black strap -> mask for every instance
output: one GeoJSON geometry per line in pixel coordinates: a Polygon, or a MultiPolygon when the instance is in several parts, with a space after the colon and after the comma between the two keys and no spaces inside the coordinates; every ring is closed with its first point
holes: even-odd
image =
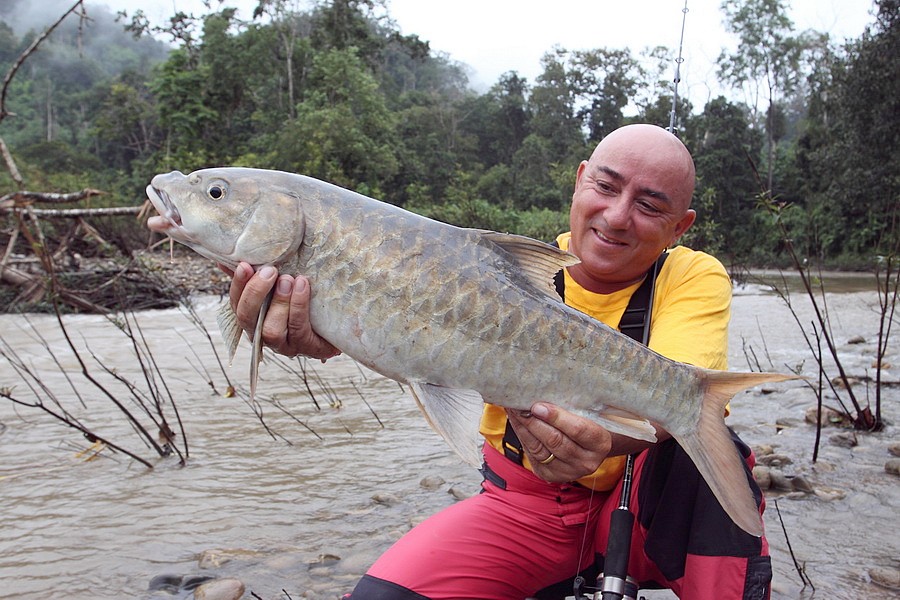
{"type": "Polygon", "coordinates": [[[620,332],[645,345],[649,343],[649,330],[653,296],[656,280],[668,255],[663,252],[648,272],[641,285],[632,295],[618,326],[620,332]]]}
{"type": "MultiPolygon", "coordinates": [[[[646,345],[649,341],[649,330],[653,295],[657,278],[668,255],[664,252],[648,271],[641,285],[632,295],[618,326],[620,332],[646,345]]],[[[504,454],[507,458],[521,465],[523,454],[522,445],[508,420],[502,443],[504,454]]],[[[555,287],[561,299],[565,300],[564,287],[564,270],[560,270],[554,278],[555,287]]]]}

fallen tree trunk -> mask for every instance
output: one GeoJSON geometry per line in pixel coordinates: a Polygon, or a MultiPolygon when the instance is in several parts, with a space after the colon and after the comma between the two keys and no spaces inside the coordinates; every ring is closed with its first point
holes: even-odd
{"type": "MultiPolygon", "coordinates": [[[[127,207],[91,208],[57,209],[31,209],[31,214],[39,217],[56,218],[73,218],[90,217],[119,216],[136,215],[140,214],[143,208],[139,206],[131,206],[127,207]]],[[[1,205],[0,210],[4,210],[1,205]]]]}
{"type": "Polygon", "coordinates": [[[61,203],[78,202],[87,199],[91,197],[105,194],[105,192],[94,189],[87,188],[78,192],[64,193],[38,192],[23,190],[10,193],[0,197],[0,209],[12,209],[25,206],[36,202],[51,203],[61,203]]]}

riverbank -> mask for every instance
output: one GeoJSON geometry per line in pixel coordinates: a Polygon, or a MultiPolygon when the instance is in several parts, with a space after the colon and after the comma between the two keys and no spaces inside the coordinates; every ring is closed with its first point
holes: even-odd
{"type": "MultiPolygon", "coordinates": [[[[287,373],[271,360],[263,364],[257,404],[210,391],[209,378],[223,391],[222,373],[201,374],[200,366],[216,371],[212,344],[178,309],[143,311],[136,316],[185,423],[191,454],[184,468],[173,459],[156,459],[152,471],[107,451],[86,462],[84,437],[35,412],[0,402],[0,422],[6,426],[0,445],[0,502],[8,508],[5,537],[0,543],[0,578],[14,597],[151,597],[147,586],[161,576],[239,579],[249,593],[268,600],[303,597],[313,600],[336,600],[386,547],[421,519],[478,490],[479,473],[460,462],[429,428],[408,396],[396,383],[360,368],[347,358],[302,363],[320,403],[314,407],[298,372],[287,373]]],[[[765,519],[775,572],[773,599],[860,598],[894,600],[897,590],[888,587],[900,570],[900,538],[895,532],[900,503],[898,476],[887,469],[900,405],[897,387],[885,388],[882,409],[889,427],[880,433],[859,433],[830,424],[823,432],[817,461],[812,460],[817,430],[805,419],[816,398],[803,382],[788,382],[749,391],[735,398],[729,422],[757,452],[771,482],[765,519]],[[816,588],[804,588],[794,566],[794,559],[816,588]]],[[[815,381],[813,362],[791,314],[778,298],[753,285],[736,288],[730,334],[730,367],[746,371],[748,356],[755,356],[767,371],[799,366],[815,381]]],[[[131,429],[100,395],[85,396],[85,410],[35,334],[39,333],[52,349],[64,347],[55,319],[52,315],[0,315],[2,338],[41,375],[41,381],[86,424],[118,441],[130,439],[131,429]]],[[[835,339],[852,377],[871,373],[878,327],[873,315],[877,299],[871,291],[828,295],[835,339]]],[[[93,314],[66,316],[75,344],[86,347],[118,376],[141,382],[143,376],[116,327],[93,314]]],[[[210,332],[216,332],[215,311],[228,280],[209,260],[157,253],[153,264],[170,275],[221,287],[216,295],[195,296],[195,306],[210,332]]],[[[239,390],[246,388],[248,352],[244,343],[228,375],[239,390]]],[[[853,387],[859,398],[874,403],[874,392],[862,378],[853,387]]],[[[27,392],[3,365],[0,386],[27,392]]],[[[59,362],[75,374],[79,366],[59,349],[59,362]]],[[[810,322],[809,309],[797,301],[799,321],[810,322]]],[[[893,344],[886,359],[897,366],[898,346],[893,344]]],[[[646,592],[647,598],[667,598],[663,593],[646,592]]]]}

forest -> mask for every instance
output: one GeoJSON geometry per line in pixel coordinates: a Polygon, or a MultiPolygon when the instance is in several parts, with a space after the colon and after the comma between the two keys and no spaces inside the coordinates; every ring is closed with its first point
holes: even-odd
{"type": "MultiPolygon", "coordinates": [[[[510,70],[482,94],[471,87],[464,67],[414,34],[401,35],[383,0],[259,0],[251,20],[240,20],[227,2],[212,3],[206,15],[176,13],[165,23],[151,23],[142,12],[111,14],[104,7],[71,1],[44,25],[13,28],[17,6],[29,0],[13,0],[0,5],[0,73],[6,74],[0,106],[0,148],[21,176],[0,168],[0,195],[9,200],[24,189],[60,194],[88,188],[105,192],[90,199],[91,206],[136,206],[144,201],[144,188],[154,173],[222,165],[279,169],[311,175],[453,224],[514,232],[549,241],[566,229],[575,168],[605,134],[626,123],[645,122],[674,127],[694,156],[699,180],[693,201],[699,218],[684,243],[717,255],[729,266],[782,266],[787,244],[805,258],[830,268],[871,269],[874,261],[900,254],[900,36],[900,0],[874,0],[871,23],[858,39],[837,41],[818,31],[797,31],[787,15],[787,0],[722,0],[722,22],[738,43],[736,52],[719,56],[717,76],[727,89],[748,91],[760,101],[755,107],[717,96],[701,107],[680,100],[673,111],[673,48],[548,49],[534,82],[510,70]],[[20,65],[19,58],[49,24],[73,3],[79,7],[20,65]]],[[[126,225],[115,237],[136,247],[149,243],[146,231],[126,225]]]]}

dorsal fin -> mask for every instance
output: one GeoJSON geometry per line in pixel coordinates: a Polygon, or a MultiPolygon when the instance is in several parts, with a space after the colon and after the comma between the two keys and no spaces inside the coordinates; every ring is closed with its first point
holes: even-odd
{"type": "Polygon", "coordinates": [[[492,242],[500,246],[511,255],[526,277],[540,290],[555,300],[559,300],[554,283],[554,278],[557,272],[566,267],[577,264],[581,261],[574,255],[557,247],[525,236],[489,231],[484,231],[483,235],[492,242]]]}

